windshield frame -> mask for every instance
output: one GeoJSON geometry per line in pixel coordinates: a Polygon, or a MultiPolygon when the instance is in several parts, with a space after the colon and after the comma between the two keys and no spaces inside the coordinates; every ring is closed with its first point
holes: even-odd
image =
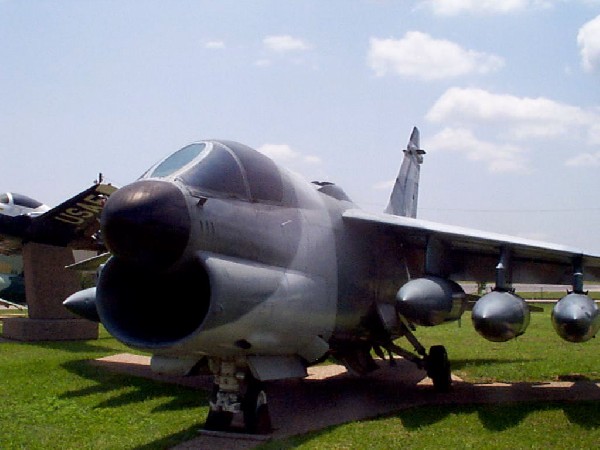
{"type": "Polygon", "coordinates": [[[241,200],[246,202],[276,205],[283,205],[288,203],[284,194],[286,182],[282,174],[275,163],[267,157],[251,148],[233,141],[208,140],[193,142],[184,146],[160,160],[149,168],[139,179],[158,179],[174,182],[184,189],[192,196],[198,198],[224,198],[241,200]],[[215,156],[215,152],[225,152],[231,160],[231,168],[235,167],[240,182],[238,190],[215,189],[190,182],[185,175],[193,173],[195,167],[202,164],[202,160],[215,156]],[[203,145],[204,147],[198,154],[186,163],[163,176],[155,176],[154,172],[163,164],[179,152],[193,145],[203,145]],[[263,180],[258,178],[264,170],[272,171],[274,195],[268,194],[268,187],[264,184],[263,180]]]}
{"type": "Polygon", "coordinates": [[[166,180],[170,179],[171,180],[176,178],[178,174],[187,169],[198,161],[201,156],[207,154],[212,148],[212,142],[206,141],[199,141],[195,142],[192,142],[169,154],[154,164],[139,177],[139,179],[148,179],[153,178],[166,180]],[[204,148],[195,156],[187,162],[174,170],[163,176],[157,176],[154,174],[158,168],[175,155],[185,149],[195,145],[204,145],[204,148]]]}
{"type": "Polygon", "coordinates": [[[210,144],[210,148],[204,151],[188,165],[175,173],[174,179],[188,190],[192,196],[199,197],[210,197],[236,199],[251,203],[251,194],[246,172],[244,167],[235,153],[227,146],[218,141],[206,142],[210,144]],[[242,182],[243,193],[238,193],[233,191],[221,190],[214,190],[206,187],[196,186],[183,178],[186,173],[192,172],[195,167],[201,164],[203,160],[218,151],[224,152],[228,154],[235,166],[242,182]]]}

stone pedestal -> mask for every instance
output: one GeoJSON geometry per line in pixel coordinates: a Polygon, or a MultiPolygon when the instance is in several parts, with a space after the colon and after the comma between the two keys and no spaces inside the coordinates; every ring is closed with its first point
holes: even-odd
{"type": "Polygon", "coordinates": [[[84,319],[34,319],[22,317],[15,317],[3,319],[3,337],[14,340],[31,342],[40,341],[83,340],[90,340],[98,338],[98,324],[84,319]]]}
{"type": "Polygon", "coordinates": [[[4,319],[3,328],[3,337],[10,339],[25,341],[58,340],[79,340],[96,339],[98,335],[98,324],[77,317],[64,308],[62,302],[70,295],[80,289],[80,284],[77,272],[63,268],[74,262],[72,250],[65,248],[33,243],[28,243],[23,246],[23,261],[25,281],[26,298],[29,312],[29,318],[12,318],[4,319]]]}

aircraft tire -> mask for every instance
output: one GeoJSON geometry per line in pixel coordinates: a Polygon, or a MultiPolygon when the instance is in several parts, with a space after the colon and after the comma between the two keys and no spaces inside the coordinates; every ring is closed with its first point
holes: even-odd
{"type": "Polygon", "coordinates": [[[216,431],[227,431],[231,424],[233,417],[233,413],[224,411],[209,411],[205,424],[204,428],[207,430],[216,431]]]}
{"type": "MultiPolygon", "coordinates": [[[[233,418],[233,414],[232,412],[217,410],[210,409],[205,423],[204,429],[212,431],[227,431],[232,423],[233,418]]],[[[217,395],[219,390],[219,386],[215,384],[212,391],[211,396],[211,403],[217,401],[217,395]]]]}
{"type": "Polygon", "coordinates": [[[434,388],[437,392],[445,393],[450,391],[452,382],[450,365],[446,349],[443,345],[431,346],[427,361],[427,374],[432,380],[434,388]]]}
{"type": "Polygon", "coordinates": [[[263,385],[257,380],[251,379],[248,386],[245,397],[242,403],[242,407],[245,427],[247,432],[253,434],[269,434],[272,430],[272,426],[266,398],[266,394],[263,385]]]}

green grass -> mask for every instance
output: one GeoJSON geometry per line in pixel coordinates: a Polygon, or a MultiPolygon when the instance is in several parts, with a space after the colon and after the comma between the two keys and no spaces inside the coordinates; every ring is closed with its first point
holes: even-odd
{"type": "Polygon", "coordinates": [[[586,449],[597,448],[600,437],[600,402],[580,402],[567,404],[537,403],[499,406],[493,405],[455,407],[447,406],[408,409],[392,416],[374,420],[351,423],[280,441],[269,443],[261,447],[262,450],[281,449],[390,449],[394,448],[413,449],[586,449]]]}
{"type": "MultiPolygon", "coordinates": [[[[129,350],[110,337],[102,328],[98,341],[30,344],[0,341],[0,449],[83,448],[105,449],[124,448],[166,448],[195,437],[207,414],[208,404],[205,392],[114,373],[91,366],[88,360],[129,350]]],[[[600,440],[600,402],[579,402],[575,403],[539,403],[507,405],[422,407],[406,410],[388,417],[342,425],[286,440],[265,444],[264,448],[440,448],[595,448],[600,440]]],[[[431,328],[419,328],[417,334],[427,346],[445,343],[456,374],[469,381],[542,381],[577,377],[600,381],[600,338],[578,345],[562,341],[553,331],[549,317],[550,305],[544,305],[544,312],[532,314],[530,327],[524,336],[507,343],[491,343],[479,337],[473,329],[466,314],[461,327],[457,323],[431,328]]]]}
{"type": "Polygon", "coordinates": [[[164,448],[196,436],[207,412],[207,400],[204,392],[113,373],[90,366],[88,360],[128,350],[102,332],[98,341],[31,344],[0,342],[0,449],[97,448],[164,448]]]}
{"type": "Polygon", "coordinates": [[[600,353],[600,337],[581,344],[575,344],[564,341],[555,333],[550,320],[551,304],[536,304],[545,310],[531,313],[531,322],[525,334],[513,340],[502,343],[490,342],[480,337],[471,325],[469,313],[465,313],[460,323],[451,323],[437,327],[417,329],[417,333],[422,342],[427,346],[443,343],[448,351],[454,373],[467,381],[479,382],[494,381],[514,382],[519,381],[548,381],[569,378],[580,375],[596,381],[600,381],[600,365],[597,358],[600,353]]]}
{"type": "Polygon", "coordinates": [[[23,309],[19,309],[7,308],[0,306],[0,316],[27,316],[27,310],[23,309]]]}
{"type": "MultiPolygon", "coordinates": [[[[264,445],[261,449],[387,449],[391,448],[422,449],[454,448],[459,449],[551,448],[570,449],[597,448],[600,437],[600,402],[530,403],[499,405],[417,407],[402,411],[388,417],[346,424],[264,445]]],[[[564,379],[585,379],[600,381],[600,338],[581,344],[573,344],[564,341],[555,334],[550,321],[551,305],[543,304],[544,312],[532,313],[530,326],[524,335],[515,340],[504,343],[491,343],[478,336],[471,325],[468,312],[463,318],[461,327],[456,323],[430,328],[418,328],[417,333],[426,347],[444,342],[452,362],[453,372],[464,379],[475,382],[503,381],[508,382],[527,381],[531,382],[564,379]]]]}

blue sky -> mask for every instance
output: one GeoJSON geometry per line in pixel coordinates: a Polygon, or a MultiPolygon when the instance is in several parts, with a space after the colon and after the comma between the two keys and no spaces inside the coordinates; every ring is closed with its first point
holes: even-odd
{"type": "Polygon", "coordinates": [[[308,178],[338,182],[361,207],[376,212],[384,209],[412,126],[418,125],[426,155],[422,169],[419,218],[567,244],[600,254],[600,0],[479,0],[395,1],[390,0],[270,1],[66,1],[0,0],[0,149],[3,189],[21,192],[53,205],[87,187],[100,172],[117,186],[131,182],[157,160],[188,143],[209,137],[236,140],[261,150],[308,178]]]}

